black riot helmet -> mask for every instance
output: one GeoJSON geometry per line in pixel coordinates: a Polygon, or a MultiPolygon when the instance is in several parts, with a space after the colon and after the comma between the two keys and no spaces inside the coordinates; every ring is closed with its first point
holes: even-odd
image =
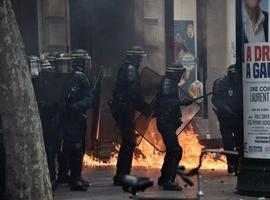
{"type": "Polygon", "coordinates": [[[145,51],[142,47],[138,46],[133,46],[133,47],[127,50],[126,53],[126,61],[132,64],[137,68],[139,68],[140,64],[142,61],[143,57],[147,56],[145,51]]]}
{"type": "Polygon", "coordinates": [[[55,60],[54,62],[55,66],[55,70],[58,72],[63,73],[67,73],[71,72],[71,58],[69,54],[65,53],[59,53],[55,56],[55,60]]]}
{"type": "Polygon", "coordinates": [[[71,52],[72,65],[73,69],[80,70],[78,71],[83,71],[87,73],[89,73],[92,67],[91,60],[91,58],[87,52],[88,51],[86,51],[82,49],[76,49],[71,52]]]}
{"type": "Polygon", "coordinates": [[[31,75],[32,79],[33,78],[39,77],[38,76],[41,70],[41,63],[39,57],[35,56],[31,55],[33,56],[29,56],[27,59],[29,68],[31,75]]]}
{"type": "Polygon", "coordinates": [[[51,64],[52,65],[55,67],[55,65],[56,57],[61,53],[57,51],[52,51],[48,53],[44,53],[44,59],[48,60],[51,64]]]}
{"type": "Polygon", "coordinates": [[[181,81],[182,76],[185,71],[185,68],[178,62],[179,63],[174,63],[169,66],[166,67],[166,75],[165,73],[166,78],[167,78],[175,82],[175,83],[179,83],[180,79],[181,81]]]}
{"type": "Polygon", "coordinates": [[[41,60],[41,70],[43,71],[52,72],[50,71],[55,71],[55,67],[46,59],[42,59],[44,60],[41,60]]]}
{"type": "Polygon", "coordinates": [[[230,65],[227,70],[227,75],[230,81],[235,82],[239,81],[238,80],[237,74],[236,65],[230,65]]]}

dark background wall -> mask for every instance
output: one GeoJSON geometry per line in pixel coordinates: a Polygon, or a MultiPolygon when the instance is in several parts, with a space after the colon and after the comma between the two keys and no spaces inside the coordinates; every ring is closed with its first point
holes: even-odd
{"type": "Polygon", "coordinates": [[[35,0],[29,0],[25,1],[19,0],[11,0],[12,2],[13,7],[17,20],[20,30],[25,46],[27,55],[38,55],[38,29],[37,8],[37,1],[35,0]]]}

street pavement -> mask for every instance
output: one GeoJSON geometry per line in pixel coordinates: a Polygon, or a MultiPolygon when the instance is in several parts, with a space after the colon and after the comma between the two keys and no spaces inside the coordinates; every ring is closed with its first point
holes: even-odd
{"type": "MultiPolygon", "coordinates": [[[[104,167],[88,168],[83,170],[83,177],[90,182],[90,186],[86,192],[74,192],[70,191],[68,185],[59,185],[54,195],[54,200],[130,200],[131,194],[123,192],[122,188],[120,187],[113,186],[112,179],[115,169],[112,167],[104,167]]],[[[228,174],[224,171],[215,171],[202,171],[202,186],[204,194],[203,200],[264,200],[270,198],[258,197],[254,197],[242,196],[236,193],[236,189],[237,178],[233,175],[228,174]]],[[[154,182],[154,186],[143,193],[137,194],[140,196],[133,198],[138,200],[155,199],[171,200],[182,199],[194,199],[197,195],[197,177],[191,177],[195,184],[192,188],[186,185],[179,177],[177,180],[184,189],[180,192],[163,191],[160,187],[157,186],[157,178],[159,177],[160,173],[159,169],[153,169],[138,167],[133,169],[132,174],[140,176],[145,176],[150,177],[154,182]]]]}

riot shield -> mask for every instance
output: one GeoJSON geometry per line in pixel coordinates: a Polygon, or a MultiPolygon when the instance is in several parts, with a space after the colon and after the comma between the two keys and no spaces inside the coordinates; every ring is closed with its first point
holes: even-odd
{"type": "MultiPolygon", "coordinates": [[[[142,94],[146,102],[147,102],[152,108],[155,102],[154,100],[157,88],[161,80],[161,76],[157,73],[151,69],[147,67],[144,67],[141,72],[141,88],[142,94]]],[[[138,146],[143,138],[143,134],[141,133],[145,133],[154,113],[152,110],[152,113],[147,116],[140,114],[142,113],[137,113],[135,122],[136,126],[135,132],[136,134],[136,142],[138,146]]]]}
{"type": "MultiPolygon", "coordinates": [[[[157,129],[156,126],[156,119],[154,118],[152,119],[153,115],[149,116],[148,118],[141,114],[136,118],[135,125],[137,134],[141,136],[142,137],[137,137],[137,145],[139,145],[143,137],[146,140],[158,150],[162,152],[164,152],[166,149],[162,139],[161,135],[157,129]]],[[[199,104],[195,102],[192,103],[192,104],[186,107],[185,106],[181,106],[182,118],[182,123],[181,127],[179,127],[176,133],[179,136],[182,131],[183,131],[196,115],[199,112],[200,108],[199,104]]],[[[179,87],[180,98],[184,98],[192,100],[193,99],[179,87]]],[[[148,67],[147,71],[147,75],[151,77],[153,75],[148,71],[152,71],[148,67]]],[[[152,97],[152,103],[155,101],[152,97]]],[[[159,80],[161,80],[161,77],[157,74],[159,76],[159,80]]],[[[151,73],[155,74],[155,71],[151,73]]],[[[156,76],[156,80],[158,79],[156,76]]],[[[144,84],[144,82],[141,83],[144,84]]]]}
{"type": "Polygon", "coordinates": [[[35,91],[36,99],[39,105],[47,106],[56,105],[60,105],[64,106],[63,104],[65,103],[65,99],[67,96],[70,83],[72,75],[68,73],[64,74],[65,73],[50,72],[42,71],[38,77],[33,82],[33,86],[35,91]]]}
{"type": "MultiPolygon", "coordinates": [[[[154,102],[153,99],[154,99],[157,87],[159,84],[161,80],[161,76],[160,75],[149,68],[148,67],[144,67],[141,72],[140,78],[141,86],[141,91],[144,98],[146,102],[150,104],[154,102]]],[[[143,115],[142,116],[140,112],[137,112],[135,117],[135,121],[140,120],[144,121],[142,122],[144,123],[137,123],[143,126],[137,129],[141,130],[139,132],[135,130],[137,144],[138,146],[142,139],[142,134],[138,134],[143,132],[144,133],[152,118],[152,116],[154,113],[149,114],[149,116],[147,117],[143,115]]],[[[114,133],[118,135],[120,134],[119,128],[118,127],[116,123],[113,129],[114,129],[114,133]]]]}

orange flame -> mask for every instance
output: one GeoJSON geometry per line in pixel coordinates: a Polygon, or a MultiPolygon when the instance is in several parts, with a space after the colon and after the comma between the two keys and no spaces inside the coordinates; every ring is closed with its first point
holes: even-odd
{"type": "MultiPolygon", "coordinates": [[[[193,168],[197,166],[199,161],[199,157],[204,146],[199,143],[198,136],[194,131],[192,127],[187,127],[181,134],[179,138],[179,142],[183,148],[183,155],[182,159],[180,163],[187,168],[193,168]]],[[[150,144],[146,140],[142,140],[142,141],[135,151],[132,165],[137,166],[151,168],[161,168],[162,164],[163,164],[164,154],[157,150],[150,144]]],[[[226,156],[217,157],[213,154],[214,155],[208,155],[204,157],[203,162],[201,169],[226,169],[227,167],[226,160],[226,156]]],[[[84,155],[84,167],[111,166],[115,166],[117,161],[117,153],[113,153],[108,162],[104,162],[97,158],[91,155],[84,155]]],[[[115,145],[116,150],[119,150],[120,145],[115,145]]],[[[152,127],[150,123],[150,130],[153,131],[152,127]]]]}

